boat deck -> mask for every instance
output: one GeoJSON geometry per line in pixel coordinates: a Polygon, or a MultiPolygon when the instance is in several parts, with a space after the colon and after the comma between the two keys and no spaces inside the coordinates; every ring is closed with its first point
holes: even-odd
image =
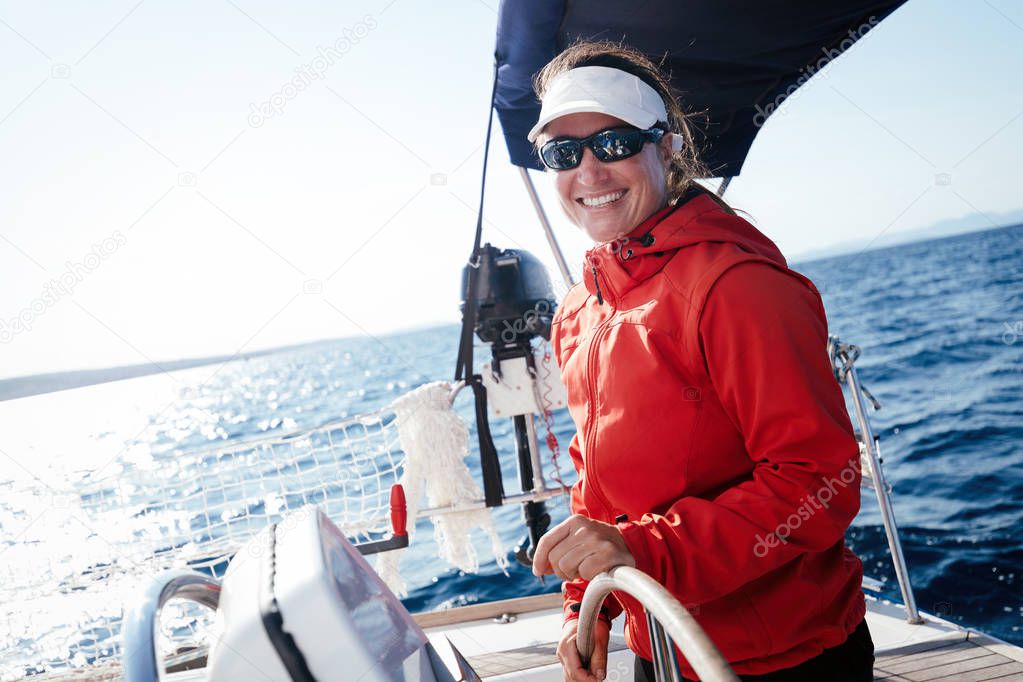
{"type": "MultiPolygon", "coordinates": [[[[911,652],[893,653],[876,657],[874,679],[889,682],[922,682],[927,681],[950,682],[978,682],[992,680],[1004,682],[1023,679],[1023,662],[1004,656],[999,650],[972,639],[919,646],[911,652]]],[[[558,663],[555,655],[556,641],[545,644],[533,645],[507,651],[470,657],[469,662],[481,677],[486,678],[529,670],[558,663]]],[[[612,642],[611,651],[625,650],[624,644],[612,642]]]]}
{"type": "Polygon", "coordinates": [[[991,680],[1023,680],[1023,664],[1019,651],[1006,650],[1006,645],[976,633],[968,633],[967,637],[923,644],[877,656],[875,662],[875,680],[883,680],[892,682],[955,681],[975,682],[991,680]]]}
{"type": "MultiPolygon", "coordinates": [[[[562,682],[563,676],[555,652],[562,619],[559,593],[514,599],[414,615],[452,671],[458,668],[447,642],[454,643],[482,678],[490,682],[562,682]]],[[[875,680],[894,682],[936,681],[940,682],[1023,681],[1023,649],[928,614],[923,625],[907,624],[902,606],[867,597],[867,620],[875,646],[875,680]]],[[[633,678],[634,655],[625,647],[622,619],[618,619],[611,634],[607,672],[607,682],[630,682],[633,678]]],[[[201,668],[187,671],[180,668],[166,678],[175,682],[203,682],[205,675],[201,668]]]]}
{"type": "MultiPolygon", "coordinates": [[[[455,644],[483,679],[552,682],[562,680],[561,670],[555,654],[561,618],[560,595],[547,595],[463,608],[450,611],[415,615],[444,657],[443,639],[448,639],[455,644]],[[519,627],[508,627],[517,621],[519,627]]],[[[895,682],[937,681],[942,682],[997,680],[1001,682],[1023,681],[1023,649],[961,627],[929,614],[924,625],[907,625],[902,606],[869,598],[867,619],[875,645],[874,679],[895,682]]],[[[627,682],[632,680],[633,654],[625,647],[620,618],[612,632],[609,649],[608,680],[627,682]]]]}
{"type": "MultiPolygon", "coordinates": [[[[972,639],[927,644],[912,651],[878,656],[874,667],[874,679],[889,682],[960,681],[967,682],[1023,680],[1023,663],[1003,655],[998,650],[972,639]]],[[[557,642],[551,642],[500,652],[469,657],[469,662],[481,677],[486,678],[534,669],[557,663],[555,653],[557,642]]],[[[619,642],[610,647],[611,652],[624,650],[626,646],[619,642]]]]}

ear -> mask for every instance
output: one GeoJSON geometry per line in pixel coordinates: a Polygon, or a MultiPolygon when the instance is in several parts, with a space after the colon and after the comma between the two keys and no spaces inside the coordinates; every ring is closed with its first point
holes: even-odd
{"type": "Polygon", "coordinates": [[[661,139],[658,144],[658,147],[662,161],[665,165],[667,167],[670,163],[671,158],[675,152],[673,147],[676,136],[671,133],[666,133],[661,139]]]}

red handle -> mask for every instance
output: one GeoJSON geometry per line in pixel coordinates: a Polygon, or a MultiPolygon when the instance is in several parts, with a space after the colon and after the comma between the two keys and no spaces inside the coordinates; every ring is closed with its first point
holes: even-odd
{"type": "Polygon", "coordinates": [[[390,508],[392,529],[395,536],[407,536],[406,528],[407,518],[406,500],[403,487],[399,484],[395,484],[391,486],[390,499],[390,508]]]}

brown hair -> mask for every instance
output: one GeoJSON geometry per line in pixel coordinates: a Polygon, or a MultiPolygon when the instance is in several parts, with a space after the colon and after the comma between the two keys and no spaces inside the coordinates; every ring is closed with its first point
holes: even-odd
{"type": "MultiPolygon", "coordinates": [[[[660,95],[668,114],[668,122],[657,122],[654,126],[680,136],[683,141],[682,149],[671,156],[666,178],[668,202],[673,203],[691,187],[698,188],[714,198],[722,207],[731,212],[730,208],[717,195],[693,181],[697,178],[709,176],[709,172],[701,160],[693,133],[693,115],[685,113],[667,76],[644,54],[622,42],[604,41],[587,41],[580,39],[556,56],[536,74],[533,80],[533,87],[537,97],[542,100],[553,79],[560,74],[571,69],[587,66],[604,66],[618,69],[634,75],[649,85],[660,95]]],[[[538,148],[542,139],[538,137],[534,145],[538,148]]]]}

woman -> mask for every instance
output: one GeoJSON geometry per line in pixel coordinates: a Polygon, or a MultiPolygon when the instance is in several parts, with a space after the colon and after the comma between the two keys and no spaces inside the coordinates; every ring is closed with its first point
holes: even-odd
{"type": "MultiPolygon", "coordinates": [[[[636,680],[653,679],[649,638],[642,606],[616,592],[596,628],[596,648],[589,669],[583,667],[575,647],[577,608],[587,580],[616,565],[632,565],[655,578],[687,606],[739,675],[748,680],[870,680],[874,649],[866,626],[861,563],[844,544],[844,533],[858,510],[860,474],[857,443],[826,353],[827,323],[819,295],[811,282],[789,268],[775,244],[692,180],[706,174],[697,161],[689,125],[663,74],[640,53],[613,43],[577,43],[555,58],[537,75],[534,86],[543,103],[540,118],[529,136],[552,174],[564,213],[597,244],[587,252],[584,282],[569,290],[554,320],[552,339],[577,430],[569,449],[580,478],[572,491],[572,516],[547,533],[539,545],[532,565],[535,574],[554,573],[564,580],[566,622],[558,651],[568,680],[605,678],[609,621],[625,610],[627,643],[637,655],[636,680]]],[[[683,675],[696,676],[683,660],[683,675]]]]}

